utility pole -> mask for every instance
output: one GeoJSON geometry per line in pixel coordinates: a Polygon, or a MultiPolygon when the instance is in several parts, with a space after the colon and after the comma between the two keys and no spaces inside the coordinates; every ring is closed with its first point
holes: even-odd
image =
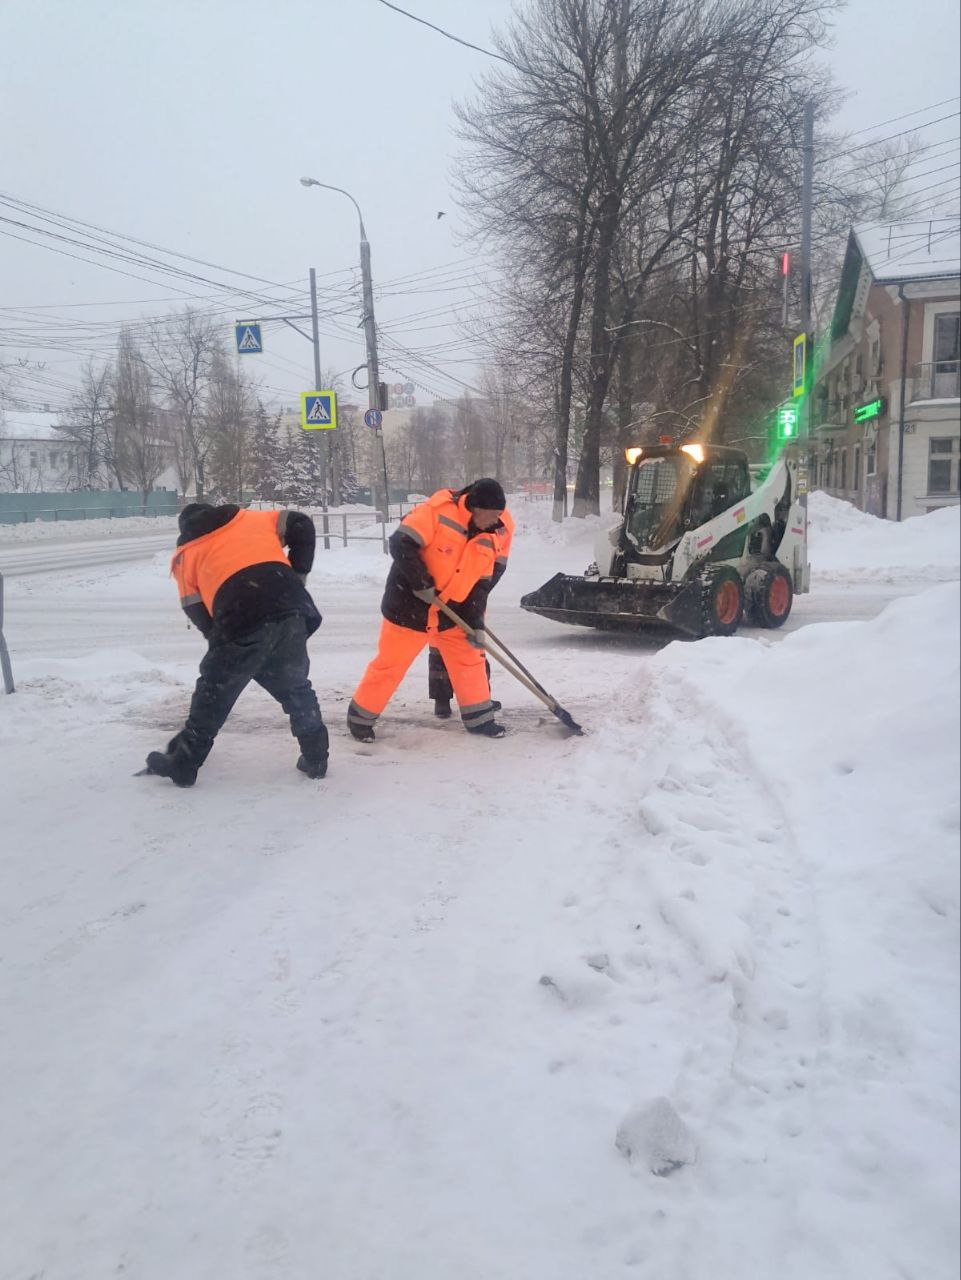
{"type": "MultiPolygon", "coordinates": [[[[380,410],[387,408],[380,403],[380,385],[371,268],[370,245],[361,219],[361,239],[360,248],[364,313],[363,318],[367,356],[369,409],[380,410]]],[[[377,428],[375,434],[380,444],[384,489],[384,519],[389,522],[389,486],[383,430],[382,426],[377,428]]],[[[373,463],[372,496],[375,496],[379,481],[376,477],[377,463],[373,463]]]]}
{"type": "MultiPolygon", "coordinates": [[[[812,331],[812,225],[814,138],[814,101],[809,98],[805,103],[803,121],[802,178],[801,271],[801,318],[802,332],[806,335],[805,366],[805,393],[802,400],[801,420],[799,424],[799,461],[806,476],[808,469],[813,403],[814,337],[812,331]]],[[[806,511],[809,480],[802,486],[801,503],[806,511]]]]}
{"type": "MultiPolygon", "coordinates": [[[[323,513],[324,545],[325,549],[330,549],[327,494],[328,472],[328,462],[330,446],[329,439],[323,444],[315,440],[314,434],[310,433],[308,447],[315,448],[319,446],[321,482],[321,505],[323,513]]],[[[309,273],[314,371],[314,387],[316,391],[322,390],[321,377],[318,313],[315,268],[311,267],[309,273]]]]}
{"type": "MultiPolygon", "coordinates": [[[[307,177],[302,177],[299,182],[306,187],[318,187],[345,195],[353,204],[358,216],[360,235],[360,248],[364,311],[362,323],[364,324],[368,378],[369,408],[379,411],[387,407],[380,403],[379,371],[371,273],[370,248],[360,208],[353,196],[345,189],[307,177]]],[[[380,442],[384,487],[384,515],[385,523],[389,518],[389,486],[382,426],[377,428],[375,433],[380,442]]],[[[371,476],[371,493],[375,506],[379,481],[376,458],[372,461],[371,476]]]]}

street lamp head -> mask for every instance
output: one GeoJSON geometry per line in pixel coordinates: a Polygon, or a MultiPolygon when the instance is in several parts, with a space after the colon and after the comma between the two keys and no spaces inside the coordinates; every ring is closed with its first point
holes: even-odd
{"type": "Polygon", "coordinates": [[[300,177],[300,183],[305,187],[311,187],[309,186],[320,185],[317,181],[309,177],[300,177]]]}

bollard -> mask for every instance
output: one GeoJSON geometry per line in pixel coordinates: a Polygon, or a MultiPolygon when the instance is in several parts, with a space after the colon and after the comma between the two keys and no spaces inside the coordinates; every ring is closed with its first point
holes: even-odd
{"type": "Polygon", "coordinates": [[[11,694],[15,692],[15,688],[9,654],[3,632],[3,576],[0,572],[0,670],[3,679],[5,694],[11,694]]]}
{"type": "Polygon", "coordinates": [[[343,540],[343,544],[346,548],[348,544],[347,514],[342,514],[343,540]]]}

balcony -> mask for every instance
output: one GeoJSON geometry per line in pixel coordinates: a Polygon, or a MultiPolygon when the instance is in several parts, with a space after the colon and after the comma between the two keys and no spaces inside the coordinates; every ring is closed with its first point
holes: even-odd
{"type": "Polygon", "coordinates": [[[919,364],[915,366],[913,381],[912,401],[956,399],[961,395],[961,360],[942,360],[936,362],[919,364]]]}

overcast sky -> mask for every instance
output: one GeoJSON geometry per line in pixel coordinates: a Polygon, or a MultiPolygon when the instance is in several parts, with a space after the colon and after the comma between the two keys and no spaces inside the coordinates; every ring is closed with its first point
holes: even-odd
{"type": "MultiPolygon", "coordinates": [[[[232,340],[231,320],[255,316],[266,308],[214,290],[247,286],[287,299],[278,310],[303,311],[308,266],[317,267],[323,308],[349,312],[324,321],[323,365],[340,373],[364,362],[363,342],[349,289],[357,279],[358,239],[356,213],[343,196],[298,185],[304,173],[348,189],[361,205],[370,241],[387,380],[415,379],[419,404],[457,391],[477,374],[471,346],[459,342],[457,323],[477,306],[476,280],[486,269],[458,243],[459,219],[450,195],[452,100],[464,96],[489,60],[370,0],[0,0],[0,98],[4,120],[0,192],[218,265],[190,268],[214,283],[145,283],[10,237],[42,238],[4,221],[0,228],[0,361],[47,361],[30,383],[34,401],[62,405],[77,374],[77,347],[108,351],[120,321],[155,314],[189,293],[203,296],[232,340]],[[72,350],[30,349],[24,309],[60,326],[53,340],[72,350]],[[249,273],[286,289],[241,280],[221,268],[249,273]],[[389,345],[391,340],[421,354],[433,371],[389,345]],[[101,327],[80,331],[80,320],[101,327]]],[[[831,65],[851,95],[837,123],[845,129],[866,131],[857,141],[903,129],[913,121],[875,129],[885,120],[959,94],[959,0],[854,0],[838,19],[831,65]]],[[[263,357],[248,357],[273,398],[289,400],[312,384],[310,344],[294,333],[271,325],[263,357]]],[[[482,46],[511,11],[511,0],[404,0],[403,7],[482,46]]],[[[923,131],[925,141],[957,139],[957,117],[923,131]]],[[[920,123],[959,110],[955,101],[916,117],[920,123]]],[[[46,241],[68,253],[91,256],[74,245],[46,241]]],[[[149,277],[151,273],[117,260],[113,266],[149,277]]],[[[5,206],[2,216],[32,222],[5,206]]]]}

